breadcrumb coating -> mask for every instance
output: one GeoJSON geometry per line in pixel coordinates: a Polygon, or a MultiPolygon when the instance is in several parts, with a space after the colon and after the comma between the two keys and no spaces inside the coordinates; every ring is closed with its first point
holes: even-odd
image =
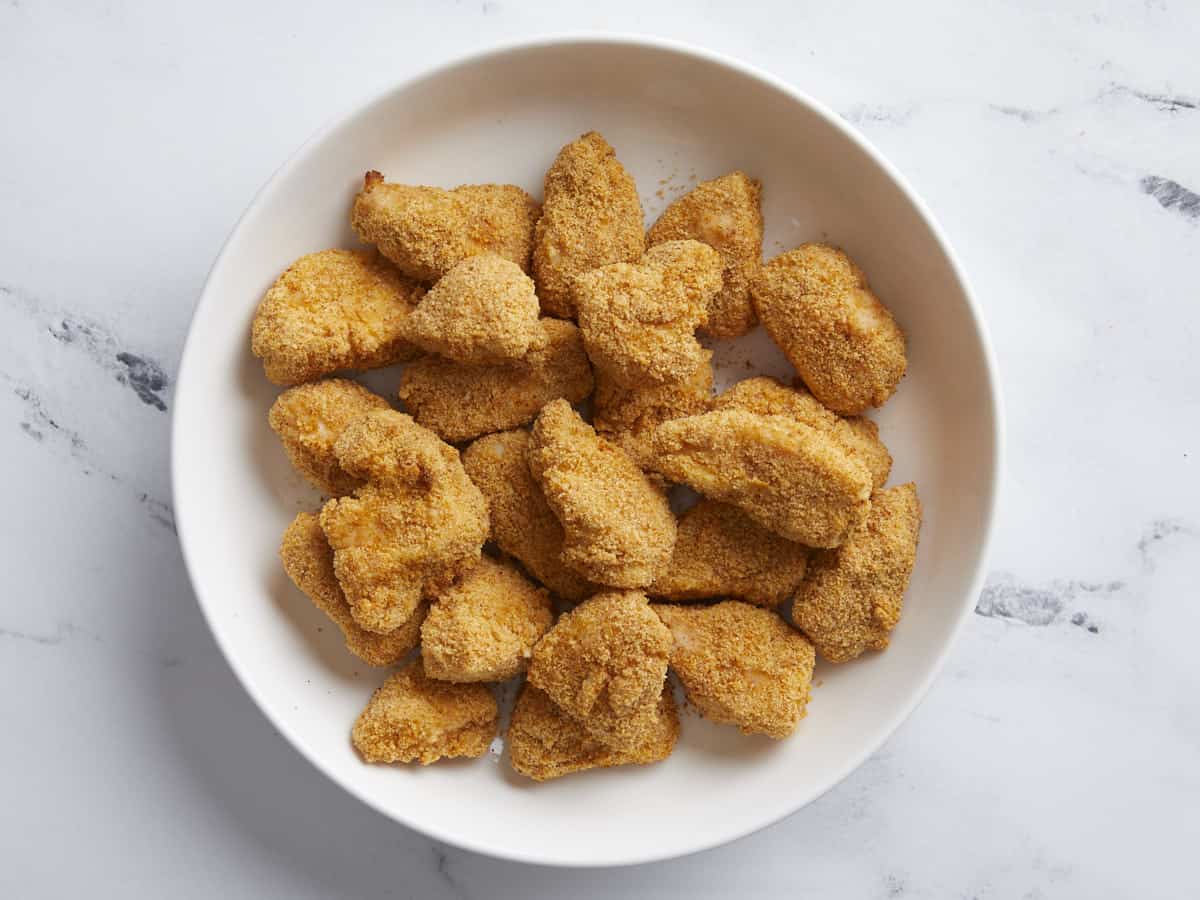
{"type": "Polygon", "coordinates": [[[640,743],[626,751],[613,749],[596,740],[577,722],[565,714],[540,690],[527,683],[523,686],[516,702],[506,740],[513,770],[539,782],[590,769],[627,765],[643,765],[662,761],[670,755],[678,739],[680,726],[674,695],[668,684],[663,688],[658,705],[655,725],[647,731],[640,743]]]}
{"type": "Polygon", "coordinates": [[[486,752],[497,732],[498,707],[491,690],[484,684],[459,684],[427,678],[419,658],[390,676],[373,695],[352,728],[352,742],[366,763],[420,762],[424,766],[443,758],[460,757],[480,757],[486,752]]]}
{"type": "Polygon", "coordinates": [[[533,282],[516,264],[492,252],[470,257],[455,265],[429,290],[408,319],[407,334],[412,342],[426,350],[462,363],[493,363],[521,359],[532,349],[540,349],[546,345],[546,335],[538,320],[540,309],[533,282]]]}
{"type": "Polygon", "coordinates": [[[676,523],[666,498],[624,451],[595,433],[563,399],[546,404],[533,425],[529,450],[529,468],[565,532],[562,561],[592,582],[613,587],[634,588],[649,585],[669,560],[676,538],[676,523]]]}
{"type": "Polygon", "coordinates": [[[331,249],[303,256],[290,266],[269,289],[258,306],[252,323],[251,350],[262,361],[267,378],[279,385],[294,385],[346,369],[365,370],[414,359],[419,352],[404,336],[406,320],[424,292],[422,287],[408,280],[374,252],[331,249]]]}
{"type": "Polygon", "coordinates": [[[721,289],[722,260],[718,252],[703,243],[689,240],[668,242],[651,247],[637,263],[616,263],[578,275],[573,284],[579,325],[587,351],[595,367],[617,384],[632,388],[687,381],[704,362],[704,352],[695,336],[696,328],[705,321],[710,298],[721,289]]]}
{"type": "Polygon", "coordinates": [[[563,147],[545,176],[543,212],[536,228],[532,265],[542,309],[549,315],[570,319],[575,313],[572,286],[574,276],[611,263],[635,261],[645,250],[644,217],[634,180],[617,159],[614,150],[599,133],[590,132],[563,147]]]}
{"type": "Polygon", "coordinates": [[[829,434],[838,441],[852,458],[862,463],[870,471],[874,488],[880,487],[887,481],[892,463],[890,452],[880,439],[877,425],[867,417],[858,416],[844,419],[826,408],[798,381],[790,388],[767,375],[743,380],[729,388],[714,400],[713,407],[718,409],[734,407],[765,415],[784,415],[829,434]]]}
{"type": "Polygon", "coordinates": [[[421,629],[422,657],[426,673],[432,678],[456,682],[503,681],[525,671],[534,645],[552,625],[554,616],[549,592],[530,583],[511,563],[496,561],[484,556],[475,568],[437,598],[421,629]]]}
{"type": "Polygon", "coordinates": [[[563,527],[547,503],[529,468],[528,459],[529,433],[520,429],[480,437],[463,451],[462,458],[465,471],[487,499],[491,521],[491,537],[504,553],[518,560],[531,575],[560,597],[569,601],[578,601],[595,592],[596,588],[564,564],[561,558],[564,540],[563,527]]]}
{"type": "Polygon", "coordinates": [[[674,641],[670,663],[692,703],[705,717],[718,722],[736,725],[743,734],[763,734],[778,740],[791,735],[805,715],[816,655],[809,641],[773,612],[735,601],[724,601],[708,607],[657,605],[652,607],[671,631],[674,641]]]}
{"type": "Polygon", "coordinates": [[[663,690],[672,642],[671,633],[652,610],[644,594],[634,591],[599,593],[563,615],[535,647],[527,676],[529,683],[545,692],[562,711],[579,722],[590,735],[610,747],[628,751],[640,746],[659,728],[658,703],[663,690]]]}
{"type": "Polygon", "coordinates": [[[522,360],[506,364],[466,365],[435,357],[426,357],[407,366],[400,377],[399,397],[420,424],[431,429],[445,440],[458,444],[489,433],[515,428],[529,423],[546,403],[561,397],[572,403],[580,402],[590,394],[594,383],[590,364],[577,328],[570,322],[542,319],[547,346],[532,351],[522,360]]]}
{"type": "Polygon", "coordinates": [[[597,432],[625,450],[642,469],[648,469],[653,452],[653,431],[662,422],[707,411],[711,404],[714,375],[711,362],[712,350],[701,350],[702,361],[690,378],[682,382],[639,388],[624,388],[614,382],[602,372],[596,372],[596,388],[592,398],[593,424],[597,432]]]}
{"type": "Polygon", "coordinates": [[[344,471],[338,463],[334,450],[335,443],[347,426],[356,419],[373,410],[390,408],[387,400],[359,384],[347,379],[335,378],[299,385],[284,391],[273,404],[268,415],[269,425],[279,437],[294,468],[312,484],[327,495],[338,496],[350,493],[363,482],[344,471]]]}
{"type": "Polygon", "coordinates": [[[853,460],[830,435],[785,416],[767,416],[731,408],[666,422],[655,430],[653,467],[672,481],[686,483],[704,495],[733,504],[765,528],[788,539],[814,547],[836,547],[865,518],[870,505],[871,478],[865,467],[853,460]]]}
{"type": "Polygon", "coordinates": [[[915,562],[922,512],[915,484],[909,483],[874,493],[869,518],[837,549],[813,553],[809,573],[796,595],[792,609],[793,621],[812,640],[823,659],[838,663],[855,659],[867,649],[885,650],[889,643],[889,634],[899,621],[903,600],[915,562]]]}
{"type": "Polygon", "coordinates": [[[694,239],[711,246],[721,254],[723,265],[723,287],[709,299],[707,320],[700,330],[717,337],[733,337],[747,333],[757,322],[749,294],[749,284],[761,266],[763,231],[763,220],[760,206],[761,184],[740,171],[734,171],[716,179],[703,182],[668,206],[647,234],[648,244],[654,245],[673,240],[694,239]]]}
{"type": "Polygon", "coordinates": [[[327,501],[320,514],[320,523],[334,550],[335,573],[359,626],[383,634],[402,626],[413,614],[423,596],[433,596],[476,565],[489,528],[486,500],[467,476],[456,451],[406,415],[390,410],[379,410],[358,419],[347,428],[334,446],[339,463],[348,473],[367,482],[350,497],[327,501]]]}
{"type": "Polygon", "coordinates": [[[387,634],[378,634],[363,629],[356,623],[334,572],[333,551],[322,530],[317,516],[303,511],[294,519],[285,532],[281,543],[280,556],[285,570],[292,582],[342,630],[348,650],[369,665],[383,667],[395,664],[419,643],[421,625],[428,610],[428,604],[420,603],[411,617],[397,629],[387,634]]]}
{"type": "Polygon", "coordinates": [[[891,314],[870,289],[865,275],[843,251],[825,244],[809,243],[776,257],[764,267],[750,288],[755,308],[770,337],[781,348],[815,397],[828,408],[841,415],[858,415],[871,406],[880,407],[891,395],[906,371],[905,336],[891,314]]]}
{"type": "Polygon", "coordinates": [[[758,605],[774,608],[791,597],[804,577],[809,549],[770,532],[735,506],[704,498],[681,516],[678,522],[678,537],[670,563],[647,590],[648,595],[679,601],[721,597],[736,597],[758,605]]]}
{"type": "Polygon", "coordinates": [[[518,186],[493,184],[465,185],[452,189],[387,183],[379,172],[371,171],[364,176],[364,187],[355,200],[351,217],[352,228],[363,242],[374,245],[407,276],[425,283],[435,282],[462,260],[486,252],[495,253],[528,271],[534,228],[540,213],[539,204],[518,186]]]}

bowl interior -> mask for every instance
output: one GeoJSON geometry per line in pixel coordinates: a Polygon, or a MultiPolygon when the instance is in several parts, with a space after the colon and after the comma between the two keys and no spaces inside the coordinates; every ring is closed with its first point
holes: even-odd
{"type": "MultiPolygon", "coordinates": [[[[385,814],[448,842],[504,857],[558,864],[617,864],[669,857],[733,839],[799,808],[844,777],[891,733],[926,689],[975,593],[991,516],[998,459],[995,394],[983,332],[949,253],[918,204],[883,163],[828,113],[760,75],[703,54],[645,42],[579,41],[513,48],[452,65],[380,97],[319,136],[282,169],[249,209],[215,266],[194,320],[178,384],[173,448],[177,521],[195,589],[219,642],[244,685],[280,730],[325,773],[385,814]],[[637,180],[649,220],[692,183],[739,167],[763,180],[767,258],[804,240],[827,239],[844,247],[863,267],[908,334],[910,369],[896,396],[876,417],[896,462],[891,483],[915,479],[927,514],[906,610],[889,650],[840,667],[820,664],[808,716],[794,737],[778,744],[686,715],[676,754],[663,765],[593,772],[538,786],[514,775],[499,752],[476,762],[417,767],[369,767],[359,762],[347,738],[353,720],[383,675],[346,655],[337,632],[287,581],[275,555],[282,530],[298,509],[315,508],[316,496],[293,475],[265,419],[276,393],[248,352],[249,322],[261,294],[296,256],[325,247],[356,245],[347,223],[349,204],[365,170],[376,167],[393,180],[449,186],[469,182],[513,182],[540,196],[541,178],[560,145],[590,128],[603,132],[637,180]]],[[[722,384],[759,372],[791,377],[778,351],[759,333],[722,347],[717,364],[722,384]]],[[[397,372],[373,373],[369,383],[393,395],[397,372]]]]}

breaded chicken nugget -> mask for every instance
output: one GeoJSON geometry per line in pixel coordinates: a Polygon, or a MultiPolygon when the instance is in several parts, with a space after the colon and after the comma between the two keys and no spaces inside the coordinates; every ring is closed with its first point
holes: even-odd
{"type": "Polygon", "coordinates": [[[625,387],[647,387],[690,380],[704,361],[703,351],[695,336],[696,327],[704,322],[711,297],[721,289],[722,258],[714,249],[697,241],[673,241],[650,248],[637,263],[616,263],[578,275],[573,284],[579,324],[587,351],[594,365],[614,382],[625,387]]]}
{"type": "Polygon", "coordinates": [[[686,483],[704,495],[736,505],[765,528],[788,539],[814,547],[836,547],[865,518],[870,505],[871,478],[865,467],[853,460],[831,436],[785,416],[764,416],[739,409],[725,409],[666,422],[655,430],[653,467],[672,481],[686,483]]]}
{"type": "Polygon", "coordinates": [[[560,399],[546,405],[533,425],[529,450],[529,467],[547,502],[565,530],[562,561],[596,584],[627,588],[640,587],[650,584],[669,560],[676,538],[676,523],[666,498],[624,451],[602,438],[565,401],[560,399]]]}
{"type": "Polygon", "coordinates": [[[681,382],[641,388],[623,388],[601,372],[596,372],[596,388],[592,400],[593,422],[596,432],[621,447],[644,469],[648,469],[653,447],[653,431],[661,422],[708,411],[711,402],[714,373],[711,363],[712,350],[701,350],[702,361],[690,378],[681,382]]]}
{"type": "Polygon", "coordinates": [[[922,514],[915,484],[910,483],[874,493],[869,517],[838,549],[813,553],[809,573],[796,595],[792,609],[793,621],[813,642],[821,656],[831,662],[845,662],[860,656],[866,649],[885,650],[889,643],[889,633],[900,619],[903,599],[914,565],[922,514]]]}
{"type": "Polygon", "coordinates": [[[542,309],[549,315],[567,318],[575,314],[571,290],[573,276],[612,263],[633,261],[641,256],[645,247],[644,218],[635,182],[616,158],[613,148],[597,132],[590,132],[563,147],[545,177],[543,213],[536,228],[532,265],[542,309]]]}
{"type": "Polygon", "coordinates": [[[526,670],[533,646],[553,624],[552,601],[547,591],[532,584],[511,563],[496,561],[484,556],[475,568],[437,598],[421,630],[422,657],[426,673],[433,678],[456,682],[503,681],[526,670]]]}
{"type": "Polygon", "coordinates": [[[798,380],[793,387],[789,387],[770,377],[762,376],[743,380],[726,390],[713,401],[713,408],[738,408],[765,415],[784,415],[829,434],[842,445],[850,456],[865,465],[871,474],[874,488],[881,487],[887,480],[892,464],[891,455],[879,437],[878,428],[874,422],[862,416],[842,418],[824,407],[798,380]]]}
{"type": "Polygon", "coordinates": [[[254,355],[262,359],[267,377],[276,384],[289,385],[312,380],[342,369],[371,369],[413,359],[420,352],[403,336],[406,320],[424,292],[421,287],[405,278],[374,252],[333,249],[307,255],[294,262],[264,295],[252,322],[251,348],[254,355]]]}
{"type": "Polygon", "coordinates": [[[453,360],[466,363],[492,363],[521,359],[532,349],[544,348],[547,335],[538,320],[540,309],[533,282],[516,264],[493,253],[484,253],[458,262],[429,290],[408,319],[406,334],[414,344],[453,360]]]}
{"type": "Polygon", "coordinates": [[[405,368],[400,380],[399,397],[420,424],[433,430],[445,440],[458,443],[489,433],[519,427],[531,421],[546,403],[561,397],[572,403],[580,402],[592,392],[593,383],[592,371],[577,328],[572,323],[544,318],[542,325],[546,338],[546,347],[531,352],[522,360],[506,364],[468,365],[433,357],[421,359],[405,368]]]}
{"type": "Polygon", "coordinates": [[[743,734],[760,733],[779,740],[793,733],[805,714],[815,660],[814,646],[773,612],[734,601],[725,601],[708,607],[656,605],[652,607],[671,631],[674,641],[670,662],[689,698],[701,713],[713,721],[736,725],[743,734]]]}
{"type": "Polygon", "coordinates": [[[589,734],[609,747],[630,751],[642,745],[660,728],[658,706],[663,689],[672,642],[671,634],[651,609],[645,595],[635,591],[599,593],[563,615],[535,647],[527,676],[529,683],[545,692],[561,710],[579,722],[589,734]]]}
{"type": "Polygon", "coordinates": [[[722,289],[710,298],[706,323],[700,328],[711,336],[730,337],[746,334],[757,322],[749,294],[749,282],[761,266],[763,222],[760,206],[761,185],[741,171],[735,171],[715,179],[703,182],[671,204],[647,233],[648,244],[654,245],[673,240],[694,239],[709,245],[721,254],[724,268],[722,289]]]}
{"type": "Polygon", "coordinates": [[[750,288],[755,308],[772,340],[781,348],[817,400],[840,415],[858,415],[870,406],[881,406],[893,392],[906,371],[905,338],[890,312],[870,290],[865,274],[842,251],[826,244],[808,243],[775,258],[762,269],[750,288]]]}
{"type": "Polygon", "coordinates": [[[390,676],[374,694],[352,728],[352,742],[365,761],[371,763],[419,762],[424,766],[443,758],[460,757],[480,757],[486,752],[497,732],[498,708],[491,690],[483,684],[458,684],[431,679],[426,676],[419,658],[390,676]]]}
{"type": "Polygon", "coordinates": [[[460,186],[454,189],[386,183],[381,174],[372,170],[365,175],[364,187],[355,200],[350,224],[360,239],[375,246],[407,276],[422,282],[435,282],[465,258],[491,251],[528,271],[535,223],[541,213],[537,202],[518,186],[490,184],[460,186]]]}
{"type": "Polygon", "coordinates": [[[520,561],[531,575],[560,597],[569,601],[579,601],[597,589],[564,564],[561,558],[564,539],[563,527],[548,505],[529,468],[528,459],[529,433],[519,430],[488,435],[473,442],[462,454],[464,469],[488,501],[491,523],[491,537],[503,552],[520,561]]]}
{"type": "Polygon", "coordinates": [[[336,378],[300,385],[286,390],[276,400],[269,411],[268,422],[279,437],[292,464],[311,484],[330,496],[340,496],[351,492],[362,483],[349,475],[338,464],[334,449],[335,443],[347,426],[356,419],[373,410],[390,408],[388,402],[365,387],[347,379],[336,378]]]}
{"type": "Polygon", "coordinates": [[[648,730],[639,744],[628,750],[615,750],[596,740],[576,721],[562,712],[543,692],[526,683],[518,696],[507,736],[513,770],[539,782],[590,769],[626,765],[642,765],[662,761],[670,755],[678,739],[680,725],[673,693],[668,685],[663,688],[658,705],[655,726],[648,730]]]}
{"type": "Polygon", "coordinates": [[[358,419],[347,428],[334,446],[338,461],[346,472],[367,482],[350,497],[327,501],[321,512],[319,521],[334,550],[335,571],[356,622],[364,629],[386,634],[409,621],[423,596],[434,595],[477,564],[489,529],[486,501],[463,470],[457,451],[405,415],[391,410],[379,410],[358,419]]]}
{"type": "Polygon", "coordinates": [[[413,614],[402,626],[384,635],[362,629],[354,619],[334,571],[333,552],[320,526],[318,517],[302,511],[285,530],[280,550],[280,556],[285,570],[292,582],[323,612],[337,625],[344,635],[346,645],[350,652],[368,664],[381,667],[395,664],[417,645],[428,607],[425,603],[419,604],[413,614]]]}
{"type": "Polygon", "coordinates": [[[773,608],[791,597],[804,577],[809,551],[807,547],[776,535],[755,522],[738,508],[715,500],[702,499],[679,518],[677,542],[670,563],[647,590],[648,595],[676,600],[691,600],[719,597],[737,597],[752,603],[773,608]]]}

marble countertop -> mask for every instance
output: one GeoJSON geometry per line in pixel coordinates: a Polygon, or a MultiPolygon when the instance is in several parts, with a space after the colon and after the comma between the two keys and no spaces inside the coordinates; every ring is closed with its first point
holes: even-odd
{"type": "Polygon", "coordinates": [[[0,767],[5,772],[0,895],[30,897],[82,894],[452,898],[611,897],[1164,897],[1191,894],[1200,784],[1200,671],[1196,661],[1200,543],[1200,152],[1200,7],[1175,0],[995,4],[754,2],[734,4],[556,3],[295,3],[0,1],[0,349],[0,446],[10,474],[3,543],[7,586],[0,610],[0,767]],[[191,311],[214,255],[254,191],[315,128],[365,94],[440,60],[502,39],[579,29],[642,30],[705,45],[763,66],[826,101],[864,132],[916,185],[953,239],[981,300],[997,349],[1007,401],[1008,473],[989,582],[946,670],[916,714],[861,770],[809,808],[739,843],[678,861],[613,871],[547,870],[500,862],[438,844],[379,817],[323,778],[286,745],[242,692],[210,637],[187,582],[173,530],[167,462],[173,379],[191,311]]]}

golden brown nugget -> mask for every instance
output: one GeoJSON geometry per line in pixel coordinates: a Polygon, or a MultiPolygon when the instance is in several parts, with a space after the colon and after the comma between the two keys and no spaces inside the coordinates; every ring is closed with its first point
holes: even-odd
{"type": "Polygon", "coordinates": [[[311,484],[330,496],[340,496],[351,492],[362,483],[341,469],[334,452],[334,445],[347,426],[356,419],[373,410],[390,408],[387,400],[359,384],[348,379],[334,378],[296,386],[283,392],[272,405],[268,417],[269,425],[279,437],[292,464],[311,484]]]}
{"type": "Polygon", "coordinates": [[[671,204],[647,233],[648,244],[654,245],[673,240],[694,239],[709,245],[720,253],[723,261],[723,287],[709,300],[707,322],[700,329],[716,337],[731,337],[745,334],[755,325],[756,319],[749,293],[749,284],[761,265],[763,225],[760,203],[761,187],[758,181],[738,170],[715,179],[703,182],[671,204]]]}
{"type": "Polygon", "coordinates": [[[413,359],[420,351],[404,337],[406,320],[424,292],[420,286],[404,277],[374,252],[333,249],[307,255],[294,262],[265,294],[256,311],[252,325],[251,348],[254,355],[262,359],[266,375],[275,384],[290,385],[308,381],[345,369],[367,370],[413,359]]]}
{"type": "Polygon", "coordinates": [[[724,601],[708,607],[657,605],[653,608],[670,629],[674,639],[670,663],[691,701],[702,714],[713,721],[736,725],[743,734],[764,734],[777,740],[791,735],[805,715],[816,656],[812,644],[773,612],[735,601],[724,601]]]}
{"type": "Polygon", "coordinates": [[[485,253],[464,259],[453,267],[430,289],[409,317],[406,332],[412,342],[426,350],[463,363],[490,363],[516,360],[546,344],[546,335],[538,320],[540,309],[533,282],[516,264],[493,253],[485,253]]]}
{"type": "Polygon", "coordinates": [[[518,560],[531,575],[560,597],[569,601],[579,601],[597,589],[561,561],[565,531],[548,505],[528,466],[529,433],[521,430],[488,435],[473,442],[462,454],[463,465],[468,475],[479,488],[488,502],[491,522],[491,537],[504,553],[518,560]]]}
{"type": "Polygon", "coordinates": [[[570,322],[544,318],[542,324],[546,337],[546,347],[531,352],[522,360],[508,364],[468,365],[429,356],[407,366],[401,376],[399,397],[418,422],[449,442],[459,443],[493,432],[511,429],[529,423],[546,403],[561,397],[572,403],[580,402],[591,393],[593,386],[592,370],[577,328],[570,322]]]}
{"type": "Polygon", "coordinates": [[[785,416],[765,416],[739,409],[730,408],[666,422],[655,429],[653,467],[672,481],[685,483],[706,496],[738,506],[752,519],[782,537],[814,547],[836,547],[866,516],[870,506],[871,476],[864,466],[853,460],[831,436],[785,416]]]}
{"type": "Polygon", "coordinates": [[[906,371],[905,336],[891,314],[871,291],[865,275],[843,251],[825,244],[809,243],[776,257],[762,269],[750,288],[755,308],[770,337],[781,348],[815,397],[824,405],[840,415],[858,415],[871,406],[880,407],[891,395],[906,371]]]}
{"type": "Polygon", "coordinates": [[[662,422],[707,411],[711,405],[714,373],[711,365],[712,351],[702,349],[702,362],[690,378],[683,382],[633,389],[621,387],[601,372],[596,372],[596,388],[592,400],[593,424],[597,432],[622,448],[644,469],[648,469],[653,450],[653,431],[662,422]]]}
{"type": "Polygon", "coordinates": [[[862,416],[843,418],[827,409],[798,381],[790,388],[767,375],[743,380],[726,390],[714,400],[713,407],[718,409],[734,407],[765,415],[786,415],[814,428],[827,432],[841,444],[850,456],[865,465],[871,474],[874,488],[879,488],[886,482],[891,470],[892,460],[890,453],[879,437],[878,428],[873,421],[862,416]]]}
{"type": "Polygon", "coordinates": [[[564,713],[540,690],[527,683],[523,686],[516,703],[507,736],[511,762],[514,770],[539,782],[590,769],[626,765],[643,765],[662,761],[670,755],[678,739],[680,726],[674,695],[669,685],[664,686],[658,705],[656,722],[638,745],[628,750],[615,750],[596,740],[576,721],[564,713]]]}
{"type": "Polygon", "coordinates": [[[914,565],[922,514],[915,484],[909,483],[874,493],[869,517],[837,550],[815,552],[810,561],[810,571],[795,597],[791,614],[797,626],[812,640],[822,657],[834,663],[852,660],[868,649],[885,650],[889,643],[889,634],[900,619],[903,599],[914,565]]]}
{"type": "Polygon", "coordinates": [[[518,186],[493,184],[465,185],[453,189],[386,183],[382,174],[371,170],[365,174],[364,186],[354,202],[350,224],[360,239],[375,246],[407,276],[422,282],[434,283],[463,259],[490,251],[528,271],[535,224],[540,212],[537,202],[518,186]]]}
{"type": "Polygon", "coordinates": [[[663,690],[672,640],[669,630],[652,611],[645,595],[635,591],[599,593],[563,615],[535,647],[527,677],[529,683],[545,692],[562,711],[579,722],[590,735],[610,747],[628,751],[641,746],[659,728],[658,703],[663,690]]]}
{"type": "Polygon", "coordinates": [[[526,670],[533,647],[553,623],[552,601],[548,592],[527,580],[511,563],[496,561],[486,557],[457,583],[439,595],[421,629],[422,657],[426,673],[433,678],[456,682],[503,681],[526,670]]]}
{"type": "Polygon", "coordinates": [[[645,247],[644,218],[635,182],[617,159],[613,148],[597,132],[590,132],[563,147],[545,176],[543,212],[536,227],[532,266],[543,310],[550,315],[566,318],[573,317],[575,312],[571,289],[574,276],[611,263],[634,261],[641,256],[645,247]]]}
{"type": "Polygon", "coordinates": [[[529,449],[529,468],[564,530],[563,562],[595,584],[632,589],[650,584],[668,561],[676,539],[676,524],[666,498],[624,451],[595,433],[563,399],[546,404],[533,425],[529,449]]]}
{"type": "Polygon", "coordinates": [[[419,643],[421,626],[428,610],[428,604],[420,603],[408,621],[392,632],[380,634],[365,630],[355,622],[334,571],[333,552],[315,514],[302,512],[290,524],[283,537],[280,553],[284,568],[292,582],[323,612],[336,624],[343,633],[348,650],[369,665],[383,667],[395,664],[419,643]]]}
{"type": "Polygon", "coordinates": [[[573,284],[579,325],[587,351],[595,367],[621,387],[647,387],[690,380],[704,361],[704,352],[695,336],[696,327],[705,321],[709,300],[721,287],[722,257],[711,247],[696,241],[673,241],[650,248],[637,263],[616,263],[578,275],[573,284]]]}
{"type": "Polygon", "coordinates": [[[391,675],[374,694],[352,728],[352,743],[367,763],[419,762],[424,766],[443,758],[483,756],[497,733],[498,707],[491,690],[483,684],[459,684],[427,678],[420,660],[415,660],[403,669],[391,675]]]}
{"type": "Polygon", "coordinates": [[[681,601],[720,597],[736,597],[758,605],[774,608],[791,597],[804,577],[809,551],[807,547],[776,535],[752,520],[738,508],[721,502],[704,498],[680,517],[678,524],[678,537],[670,563],[647,590],[648,595],[681,601]]]}
{"type": "Polygon", "coordinates": [[[464,471],[457,451],[403,414],[390,410],[373,411],[350,425],[336,443],[335,451],[342,469],[365,482],[352,496],[328,501],[320,513],[320,523],[334,551],[334,568],[356,622],[364,629],[385,634],[407,623],[423,597],[433,596],[476,565],[489,529],[486,501],[464,471]]]}

